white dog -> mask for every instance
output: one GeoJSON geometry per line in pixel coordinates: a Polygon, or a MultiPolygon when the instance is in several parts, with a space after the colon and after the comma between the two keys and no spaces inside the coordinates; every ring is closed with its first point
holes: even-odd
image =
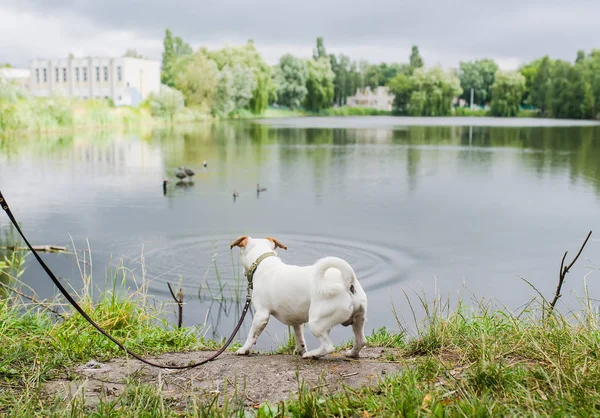
{"type": "Polygon", "coordinates": [[[255,311],[252,325],[245,344],[236,353],[240,355],[247,355],[267,324],[271,315],[283,323],[294,328],[296,340],[296,351],[305,358],[315,358],[334,352],[334,347],[329,334],[331,329],[336,325],[352,326],[354,334],[354,347],[346,352],[346,356],[358,357],[360,351],[366,343],[364,329],[367,307],[367,298],[351,266],[345,261],[336,257],[328,257],[318,260],[314,265],[301,267],[283,263],[274,250],[278,247],[288,249],[275,238],[257,239],[242,235],[231,244],[230,249],[236,246],[241,248],[240,257],[246,276],[250,275],[253,285],[252,303],[255,311]],[[303,327],[307,322],[311,330],[321,343],[319,348],[306,352],[303,327]]]}

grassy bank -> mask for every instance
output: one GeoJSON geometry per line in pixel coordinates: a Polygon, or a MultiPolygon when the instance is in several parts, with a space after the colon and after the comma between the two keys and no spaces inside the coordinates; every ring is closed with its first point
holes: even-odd
{"type": "MultiPolygon", "coordinates": [[[[73,132],[92,129],[122,128],[127,129],[138,128],[150,126],[166,126],[172,122],[164,118],[153,116],[148,106],[132,107],[128,106],[114,107],[108,100],[81,100],[66,98],[37,98],[33,99],[0,100],[0,136],[9,136],[25,132],[30,133],[73,132]]],[[[176,112],[173,119],[173,123],[178,124],[199,122],[213,119],[208,115],[190,108],[183,108],[176,112]]]]}
{"type": "MultiPolygon", "coordinates": [[[[490,110],[480,109],[471,109],[463,107],[457,107],[453,109],[452,116],[467,117],[488,117],[492,116],[490,110]]],[[[516,117],[521,118],[532,118],[539,117],[539,112],[535,110],[520,109],[516,117]]]]}
{"type": "MultiPolygon", "coordinates": [[[[416,334],[410,335],[399,322],[399,333],[380,328],[368,337],[369,346],[384,348],[385,354],[381,361],[396,362],[403,366],[400,374],[383,376],[375,386],[358,390],[348,389],[332,396],[307,388],[298,380],[299,392],[297,398],[288,402],[248,410],[242,401],[233,395],[222,404],[202,396],[187,400],[185,407],[169,398],[155,383],[143,382],[132,377],[122,395],[92,407],[86,405],[84,392],[70,401],[44,396],[42,383],[59,376],[75,378],[71,368],[92,359],[103,361],[123,354],[68,307],[51,301],[33,305],[14,292],[4,289],[5,297],[0,299],[0,415],[19,417],[44,416],[228,416],[292,416],[296,417],[329,416],[437,416],[590,416],[600,414],[600,335],[598,319],[587,300],[583,301],[582,314],[546,314],[547,303],[534,301],[521,311],[512,312],[484,303],[472,308],[422,300],[416,309],[424,311],[425,320],[416,327],[416,334]]],[[[136,281],[133,272],[119,265],[112,272],[112,285],[92,301],[90,278],[82,273],[84,287],[78,298],[94,319],[131,348],[145,355],[200,349],[215,349],[218,343],[202,338],[202,328],[175,329],[159,317],[170,307],[150,303],[143,280],[132,290],[124,286],[125,280],[136,281]]],[[[5,276],[10,275],[13,289],[15,278],[24,267],[12,257],[1,266],[5,276]]],[[[277,353],[290,353],[294,344],[291,338],[277,353]]],[[[23,294],[31,292],[20,286],[17,291],[23,294]]]]}
{"type": "MultiPolygon", "coordinates": [[[[191,108],[183,108],[176,111],[173,116],[173,120],[153,115],[148,104],[137,107],[126,106],[114,107],[108,100],[82,100],[67,98],[44,98],[4,100],[0,99],[0,136],[12,136],[24,133],[70,133],[88,130],[117,129],[135,129],[164,126],[202,122],[219,119],[200,110],[191,108]]],[[[230,117],[230,119],[248,119],[317,116],[394,116],[396,112],[360,107],[327,108],[317,112],[279,108],[269,108],[259,116],[245,110],[240,111],[230,117]]],[[[452,116],[489,116],[489,111],[463,108],[455,108],[452,116]]],[[[537,113],[533,111],[522,110],[517,117],[536,117],[537,113]]]]}

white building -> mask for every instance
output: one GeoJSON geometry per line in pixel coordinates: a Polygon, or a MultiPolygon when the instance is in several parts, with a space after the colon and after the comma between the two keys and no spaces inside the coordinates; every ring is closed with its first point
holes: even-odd
{"type": "Polygon", "coordinates": [[[0,82],[8,82],[13,83],[27,90],[29,86],[30,80],[30,69],[8,68],[0,68],[0,82]]]}
{"type": "Polygon", "coordinates": [[[364,107],[391,111],[394,98],[394,95],[389,94],[387,87],[377,87],[374,92],[368,87],[362,91],[358,88],[355,95],[347,98],[346,105],[350,107],[364,107]]]}
{"type": "Polygon", "coordinates": [[[122,105],[128,105],[135,106],[153,92],[158,93],[160,88],[160,61],[126,57],[113,58],[93,57],[85,58],[71,58],[52,60],[32,60],[30,66],[30,91],[33,96],[64,96],[77,97],[82,99],[97,98],[111,98],[117,106],[122,105]]]}

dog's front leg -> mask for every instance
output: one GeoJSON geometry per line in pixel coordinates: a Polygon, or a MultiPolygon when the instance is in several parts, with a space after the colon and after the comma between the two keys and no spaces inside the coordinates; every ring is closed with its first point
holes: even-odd
{"type": "Polygon", "coordinates": [[[251,328],[245,343],[241,348],[236,351],[236,354],[241,355],[245,355],[249,354],[250,350],[257,340],[259,336],[267,325],[270,315],[268,311],[257,311],[254,316],[251,328]]]}

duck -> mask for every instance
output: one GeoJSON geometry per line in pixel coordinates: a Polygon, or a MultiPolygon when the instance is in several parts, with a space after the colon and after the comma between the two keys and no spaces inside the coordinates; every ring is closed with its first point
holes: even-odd
{"type": "Polygon", "coordinates": [[[164,179],[162,184],[163,188],[163,195],[166,195],[167,193],[167,185],[169,182],[169,180],[168,179],[164,179]]]}
{"type": "Polygon", "coordinates": [[[266,191],[267,189],[266,187],[262,188],[260,188],[260,186],[257,182],[257,193],[260,192],[266,191]]]}
{"type": "Polygon", "coordinates": [[[196,174],[192,170],[183,166],[182,165],[179,169],[183,171],[189,178],[191,178],[196,174]]]}
{"type": "Polygon", "coordinates": [[[187,178],[187,177],[186,173],[182,171],[179,171],[175,173],[175,176],[182,181],[187,178]]]}
{"type": "Polygon", "coordinates": [[[234,189],[233,191],[233,195],[234,199],[238,197],[239,197],[239,193],[234,189]]]}
{"type": "Polygon", "coordinates": [[[203,167],[206,168],[207,166],[207,162],[205,159],[203,162],[203,167]]]}

